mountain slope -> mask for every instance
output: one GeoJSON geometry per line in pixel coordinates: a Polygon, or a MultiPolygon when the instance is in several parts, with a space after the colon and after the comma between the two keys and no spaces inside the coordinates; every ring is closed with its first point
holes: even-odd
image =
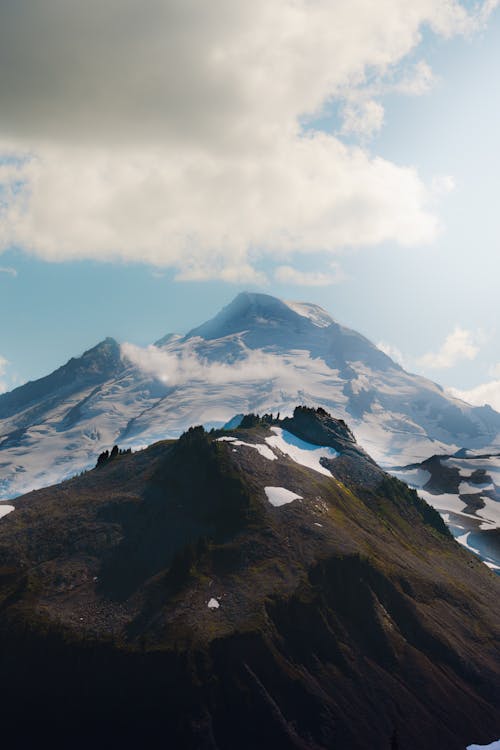
{"type": "Polygon", "coordinates": [[[131,747],[137,744],[217,750],[267,748],[406,750],[464,750],[467,744],[498,738],[500,687],[500,581],[449,535],[439,515],[397,480],[383,473],[355,442],[349,428],[324,412],[301,409],[285,420],[247,418],[240,429],[209,434],[196,427],[178,441],[162,442],[136,454],[119,456],[85,475],[18,499],[16,510],[0,521],[0,654],[4,732],[14,726],[21,741],[67,738],[78,727],[76,742],[131,747]]]}
{"type": "MultiPolygon", "coordinates": [[[[167,335],[148,351],[127,346],[120,361],[114,343],[112,366],[100,368],[98,382],[92,383],[75,376],[74,383],[52,391],[44,381],[57,382],[56,374],[29,386],[30,406],[22,388],[0,397],[0,497],[6,498],[62,478],[91,465],[97,453],[117,442],[135,447],[167,437],[175,437],[193,423],[221,426],[237,413],[275,411],[287,414],[295,403],[323,406],[351,424],[358,440],[385,466],[408,464],[437,453],[452,453],[461,447],[494,449],[499,446],[500,415],[488,407],[472,407],[447,395],[438,385],[405,371],[361,335],[336,323],[325,311],[315,305],[284,302],[268,295],[242,293],[213,319],[183,336],[167,335]]],[[[69,365],[61,369],[70,374],[69,365]]]]}

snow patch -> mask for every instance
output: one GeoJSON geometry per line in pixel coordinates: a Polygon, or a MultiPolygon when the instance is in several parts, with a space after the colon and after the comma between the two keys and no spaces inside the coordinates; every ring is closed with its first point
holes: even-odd
{"type": "Polygon", "coordinates": [[[299,315],[308,319],[316,326],[320,328],[328,327],[334,322],[328,313],[320,307],[309,303],[301,303],[289,301],[284,301],[287,306],[299,315]]]}
{"type": "Polygon", "coordinates": [[[332,473],[320,463],[320,458],[324,457],[329,459],[337,457],[339,453],[331,447],[323,447],[312,444],[302,440],[291,433],[281,428],[275,427],[270,428],[275,434],[271,437],[265,438],[266,442],[273,448],[277,448],[294,461],[329,477],[333,477],[332,473]]]}
{"type": "Polygon", "coordinates": [[[207,606],[209,609],[217,609],[221,606],[220,605],[219,601],[215,598],[211,598],[208,603],[207,606]]]}
{"type": "Polygon", "coordinates": [[[458,493],[461,495],[466,494],[478,494],[482,491],[490,491],[495,492],[495,486],[491,483],[475,484],[464,480],[460,482],[458,493]]]}
{"type": "Polygon", "coordinates": [[[264,488],[268,501],[275,507],[279,507],[290,503],[296,499],[303,499],[302,497],[293,492],[282,487],[268,486],[264,488]]]}
{"type": "Polygon", "coordinates": [[[234,437],[228,437],[223,437],[217,438],[218,442],[226,441],[227,442],[231,442],[231,446],[243,446],[250,447],[257,450],[260,455],[269,460],[273,461],[277,459],[277,457],[271,450],[267,445],[261,444],[257,444],[249,443],[239,440],[234,437]]]}
{"type": "Polygon", "coordinates": [[[500,740],[498,740],[486,745],[480,745],[474,744],[469,746],[468,745],[466,750],[500,750],[500,740]]]}

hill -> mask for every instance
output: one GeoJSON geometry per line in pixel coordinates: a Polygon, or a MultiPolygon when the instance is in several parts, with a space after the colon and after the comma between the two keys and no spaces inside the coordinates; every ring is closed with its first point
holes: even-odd
{"type": "Polygon", "coordinates": [[[131,746],[222,749],[287,748],[374,750],[464,750],[469,743],[495,740],[500,734],[500,581],[475,557],[455,542],[438,514],[402,482],[384,473],[356,442],[348,426],[321,410],[299,408],[287,419],[247,415],[237,429],[209,432],[194,427],[176,441],[163,441],[135,454],[117,455],[86,474],[18,499],[15,510],[0,521],[0,662],[2,670],[3,729],[29,745],[45,739],[83,747],[131,746]]]}

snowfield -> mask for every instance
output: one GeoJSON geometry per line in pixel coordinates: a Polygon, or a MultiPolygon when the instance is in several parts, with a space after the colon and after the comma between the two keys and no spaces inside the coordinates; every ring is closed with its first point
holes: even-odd
{"type": "Polygon", "coordinates": [[[279,507],[288,504],[297,499],[302,499],[302,497],[282,487],[268,486],[264,488],[268,501],[275,507],[279,507]]]}
{"type": "Polygon", "coordinates": [[[327,476],[333,477],[332,473],[320,463],[321,457],[331,459],[336,457],[340,454],[331,447],[320,447],[302,440],[284,429],[272,426],[271,431],[275,433],[274,436],[265,438],[268,445],[279,450],[297,463],[327,476]]]}
{"type": "Polygon", "coordinates": [[[278,458],[268,446],[264,444],[260,444],[248,443],[240,440],[234,437],[226,436],[222,436],[224,437],[217,438],[217,442],[230,442],[234,446],[243,446],[252,448],[258,451],[259,454],[265,458],[272,461],[278,458]]]}

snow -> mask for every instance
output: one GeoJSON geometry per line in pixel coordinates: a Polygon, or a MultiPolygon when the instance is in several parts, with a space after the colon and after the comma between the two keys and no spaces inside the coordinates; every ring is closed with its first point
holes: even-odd
{"type": "Polygon", "coordinates": [[[320,523],[316,522],[313,524],[318,527],[322,527],[321,528],[324,526],[320,523]]]}
{"type": "Polygon", "coordinates": [[[207,606],[209,609],[217,609],[221,606],[220,605],[219,601],[215,598],[211,598],[208,603],[207,606]]]}
{"type": "Polygon", "coordinates": [[[498,740],[486,745],[480,745],[474,744],[469,746],[468,745],[466,750],[500,750],[500,740],[498,740]]]}
{"type": "Polygon", "coordinates": [[[251,446],[256,448],[260,455],[269,460],[276,460],[277,456],[273,452],[267,445],[261,444],[257,444],[253,446],[251,446]]]}
{"type": "Polygon", "coordinates": [[[292,310],[302,317],[309,319],[317,327],[322,328],[330,326],[334,321],[322,308],[314,304],[285,301],[285,304],[292,310]]]}
{"type": "Polygon", "coordinates": [[[330,459],[336,457],[340,454],[331,447],[320,447],[302,440],[291,433],[281,428],[275,427],[270,428],[275,434],[271,437],[266,437],[266,443],[274,448],[277,448],[294,461],[329,477],[333,477],[330,471],[320,464],[320,458],[325,457],[330,459]]]}
{"type": "Polygon", "coordinates": [[[416,489],[421,488],[429,481],[431,474],[426,470],[419,468],[418,469],[396,470],[390,470],[390,474],[403,481],[411,487],[416,489]]]}
{"type": "Polygon", "coordinates": [[[11,512],[15,510],[15,507],[11,505],[0,505],[0,518],[2,518],[11,512]]]}
{"type": "Polygon", "coordinates": [[[224,442],[222,441],[231,442],[231,446],[243,446],[252,448],[257,450],[260,455],[269,460],[273,461],[277,459],[277,457],[266,444],[259,444],[249,443],[239,440],[234,437],[227,436],[223,437],[217,438],[217,442],[224,442]]]}
{"type": "Polygon", "coordinates": [[[288,504],[297,499],[302,499],[302,497],[293,492],[282,487],[268,486],[264,488],[268,501],[275,507],[279,507],[283,505],[288,504]]]}
{"type": "Polygon", "coordinates": [[[491,483],[475,484],[462,479],[459,486],[458,494],[480,494],[481,491],[495,491],[495,486],[491,483]]]}
{"type": "MultiPolygon", "coordinates": [[[[472,514],[464,512],[468,505],[461,500],[458,494],[443,493],[441,494],[433,494],[427,491],[419,489],[418,495],[440,512],[447,511],[470,518],[472,514]]],[[[500,528],[500,503],[485,496],[481,495],[484,507],[475,511],[472,517],[482,522],[481,528],[483,530],[487,528],[500,528]]]]}
{"type": "Polygon", "coordinates": [[[289,416],[295,405],[322,406],[336,418],[345,420],[362,446],[384,467],[408,465],[437,454],[451,454],[466,445],[472,460],[455,459],[468,477],[475,468],[485,468],[496,486],[500,488],[500,458],[480,459],[477,452],[499,452],[500,417],[491,411],[485,420],[481,412],[451,397],[432,382],[394,367],[378,349],[357,333],[337,326],[327,313],[314,305],[266,300],[259,302],[265,325],[249,317],[228,320],[226,315],[218,339],[199,336],[166,338],[159,349],[158,370],[147,369],[141,360],[112,374],[99,385],[82,380],[54,394],[42,392],[38,400],[15,413],[0,408],[0,498],[6,500],[24,492],[60,481],[95,465],[99,453],[117,443],[122,447],[138,448],[166,438],[175,438],[195,423],[222,427],[238,414],[271,412],[289,416]],[[175,366],[175,381],[161,373],[166,360],[175,366]],[[459,435],[454,421],[446,416],[459,410],[462,424],[459,435]]]}

